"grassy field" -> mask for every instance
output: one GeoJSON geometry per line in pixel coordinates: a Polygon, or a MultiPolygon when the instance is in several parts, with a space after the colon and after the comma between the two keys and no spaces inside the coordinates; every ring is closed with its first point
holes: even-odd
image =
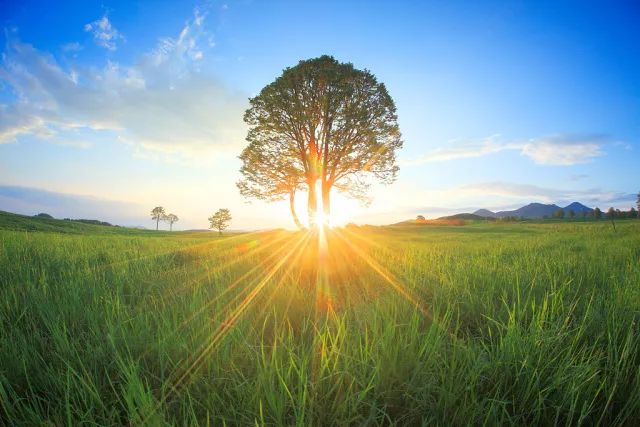
{"type": "Polygon", "coordinates": [[[640,417],[640,221],[619,221],[616,233],[608,222],[492,223],[449,226],[350,228],[317,235],[279,231],[222,236],[209,233],[158,233],[58,222],[16,224],[2,217],[0,235],[0,425],[390,425],[554,425],[638,425],[640,417]]]}

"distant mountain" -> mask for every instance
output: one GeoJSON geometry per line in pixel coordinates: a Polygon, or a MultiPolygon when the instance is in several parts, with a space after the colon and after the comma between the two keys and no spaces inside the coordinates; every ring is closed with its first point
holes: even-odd
{"type": "Polygon", "coordinates": [[[545,216],[551,217],[553,213],[560,209],[560,207],[554,204],[531,203],[527,205],[512,211],[500,211],[495,214],[499,217],[513,216],[525,218],[542,218],[545,216]]]}
{"type": "MultiPolygon", "coordinates": [[[[471,220],[487,220],[491,219],[492,221],[495,217],[484,215],[479,215],[476,213],[461,213],[459,214],[451,215],[438,218],[440,220],[452,219],[471,220]]],[[[490,214],[494,214],[487,210],[483,210],[490,214]]]]}
{"type": "Polygon", "coordinates": [[[593,209],[586,206],[578,202],[574,202],[563,208],[566,214],[567,213],[571,210],[573,210],[576,214],[584,212],[588,213],[593,211],[593,209]]]}
{"type": "Polygon", "coordinates": [[[580,214],[583,212],[590,212],[594,210],[578,202],[574,202],[563,208],[555,204],[531,203],[518,209],[512,210],[495,212],[485,209],[479,209],[472,214],[487,218],[500,218],[510,216],[520,217],[530,219],[548,217],[552,217],[555,212],[560,209],[564,210],[566,214],[572,209],[576,214],[580,214]]]}
{"type": "Polygon", "coordinates": [[[486,218],[495,218],[497,217],[496,213],[493,212],[487,209],[479,209],[474,212],[473,211],[473,215],[486,218]]]}

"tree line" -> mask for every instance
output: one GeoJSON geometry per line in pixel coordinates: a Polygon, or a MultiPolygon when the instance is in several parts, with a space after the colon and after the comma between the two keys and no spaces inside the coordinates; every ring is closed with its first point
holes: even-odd
{"type": "MultiPolygon", "coordinates": [[[[598,206],[591,211],[583,211],[578,215],[573,209],[566,212],[562,209],[559,209],[553,213],[552,217],[558,219],[562,219],[566,217],[573,219],[579,217],[585,219],[601,219],[603,216],[603,212],[598,206]]],[[[625,211],[611,207],[607,211],[605,215],[607,219],[616,218],[622,219],[631,218],[640,218],[639,212],[640,208],[640,195],[639,193],[638,209],[632,207],[627,211],[625,211]]]]}

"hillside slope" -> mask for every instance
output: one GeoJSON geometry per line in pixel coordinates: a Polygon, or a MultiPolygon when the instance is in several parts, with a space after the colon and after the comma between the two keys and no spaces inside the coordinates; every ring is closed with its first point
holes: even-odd
{"type": "Polygon", "coordinates": [[[73,220],[65,220],[41,217],[34,217],[2,211],[0,211],[0,230],[26,231],[37,232],[52,232],[78,234],[90,233],[93,234],[133,234],[148,233],[151,231],[123,227],[89,224],[73,220]]]}

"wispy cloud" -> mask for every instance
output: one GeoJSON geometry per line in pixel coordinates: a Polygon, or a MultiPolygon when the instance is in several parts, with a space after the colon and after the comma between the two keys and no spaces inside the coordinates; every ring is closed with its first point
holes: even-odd
{"type": "Polygon", "coordinates": [[[82,50],[82,45],[78,42],[72,42],[64,44],[61,48],[65,52],[77,52],[81,50],[82,50]]]}
{"type": "Polygon", "coordinates": [[[440,162],[458,159],[480,157],[508,150],[515,151],[541,165],[554,165],[567,166],[590,162],[595,158],[604,155],[602,147],[611,142],[608,136],[599,134],[589,135],[555,135],[531,139],[524,141],[504,142],[498,134],[476,141],[462,143],[455,141],[444,147],[433,150],[418,158],[405,161],[404,165],[419,165],[432,162],[440,162]]]}
{"type": "Polygon", "coordinates": [[[109,50],[113,51],[117,49],[117,42],[125,39],[122,35],[111,23],[105,14],[103,17],[85,25],[84,30],[93,34],[93,37],[96,44],[109,50]]]}
{"type": "Polygon", "coordinates": [[[225,150],[237,150],[238,144],[242,143],[245,129],[242,119],[242,113],[247,103],[245,94],[232,90],[221,82],[199,71],[199,63],[209,36],[203,27],[205,15],[196,10],[176,37],[162,38],[153,50],[144,54],[132,66],[108,61],[103,68],[66,68],[51,55],[17,39],[13,34],[7,44],[0,67],[0,78],[16,93],[16,100],[10,104],[0,104],[0,143],[16,141],[23,135],[30,135],[56,142],[69,141],[69,131],[98,132],[106,130],[115,133],[118,139],[141,148],[195,159],[208,158],[225,150]]]}
{"type": "Polygon", "coordinates": [[[572,202],[577,201],[591,207],[598,206],[602,209],[611,206],[622,209],[627,209],[633,205],[636,199],[635,194],[598,187],[585,189],[553,188],[510,182],[485,182],[441,188],[422,188],[417,185],[397,182],[388,189],[382,189],[375,199],[371,209],[357,214],[355,219],[360,222],[386,224],[413,218],[419,214],[432,218],[459,213],[472,212],[480,208],[485,208],[495,211],[515,209],[532,202],[553,203],[564,206],[572,202]]]}
{"type": "Polygon", "coordinates": [[[591,176],[587,174],[574,174],[570,176],[570,180],[573,181],[578,181],[589,178],[591,176]]]}
{"type": "Polygon", "coordinates": [[[542,187],[534,185],[503,182],[489,182],[462,186],[449,190],[450,195],[455,193],[455,197],[465,200],[480,196],[488,200],[514,202],[521,201],[525,202],[566,203],[577,201],[593,205],[606,203],[623,204],[634,200],[634,195],[629,193],[599,188],[582,189],[578,190],[572,189],[563,189],[542,187]]]}

